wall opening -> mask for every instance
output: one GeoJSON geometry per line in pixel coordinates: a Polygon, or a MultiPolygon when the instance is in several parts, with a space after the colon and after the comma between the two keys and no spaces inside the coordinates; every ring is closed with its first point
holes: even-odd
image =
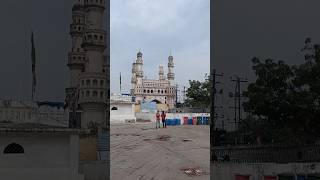
{"type": "Polygon", "coordinates": [[[5,148],[3,153],[6,154],[14,154],[12,153],[16,154],[20,153],[24,153],[24,149],[21,145],[14,143],[9,144],[6,148],[5,148]]]}

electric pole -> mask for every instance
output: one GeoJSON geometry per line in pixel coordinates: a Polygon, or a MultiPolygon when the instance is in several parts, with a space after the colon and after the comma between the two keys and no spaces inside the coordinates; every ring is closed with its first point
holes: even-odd
{"type": "MultiPolygon", "coordinates": [[[[242,120],[242,116],[241,109],[242,111],[241,104],[241,96],[242,98],[241,89],[241,83],[249,82],[248,81],[248,80],[236,75],[236,76],[230,78],[231,82],[235,82],[235,89],[234,94],[229,93],[234,97],[234,107],[230,107],[230,108],[234,108],[234,122],[237,130],[238,128],[239,130],[239,125],[242,120]]],[[[237,140],[235,140],[236,145],[237,144],[237,140]]]]}
{"type": "Polygon", "coordinates": [[[212,78],[212,86],[213,84],[212,93],[212,104],[211,109],[212,107],[212,112],[213,116],[212,117],[212,122],[210,123],[214,124],[216,116],[216,115],[215,108],[216,110],[215,101],[215,96],[217,92],[216,88],[216,84],[221,83],[217,81],[216,80],[217,77],[222,77],[223,75],[223,73],[217,74],[215,69],[213,69],[212,78]]]}
{"type": "MultiPolygon", "coordinates": [[[[215,110],[216,109],[215,100],[216,88],[216,84],[220,82],[217,82],[216,79],[218,77],[222,77],[223,75],[223,73],[219,74],[217,74],[215,69],[212,69],[210,77],[211,87],[211,93],[210,91],[211,97],[211,116],[210,114],[211,118],[210,126],[211,132],[210,143],[212,147],[218,145],[220,140],[218,140],[220,139],[215,137],[220,135],[218,133],[216,130],[215,123],[216,118],[217,118],[215,110]]],[[[215,150],[211,150],[212,152],[211,157],[212,155],[211,159],[215,159],[214,156],[215,156],[213,152],[215,150]]]]}

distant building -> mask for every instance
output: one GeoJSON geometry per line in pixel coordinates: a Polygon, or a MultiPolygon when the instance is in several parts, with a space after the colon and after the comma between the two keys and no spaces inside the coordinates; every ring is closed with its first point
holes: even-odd
{"type": "Polygon", "coordinates": [[[159,79],[144,79],[143,68],[143,62],[142,53],[138,51],[136,60],[132,66],[132,75],[131,82],[132,86],[131,93],[135,99],[135,103],[139,105],[144,102],[155,102],[158,104],[164,105],[161,110],[166,110],[174,107],[176,99],[176,88],[174,84],[174,80],[175,76],[173,69],[174,67],[173,56],[170,55],[168,58],[168,70],[167,77],[165,76],[164,69],[162,65],[159,66],[159,79]]]}
{"type": "Polygon", "coordinates": [[[134,103],[132,100],[132,96],[128,95],[112,94],[110,100],[110,119],[111,123],[116,123],[131,122],[135,122],[136,120],[134,109],[135,107],[134,103]]]}
{"type": "Polygon", "coordinates": [[[36,123],[46,125],[56,126],[63,127],[68,127],[68,112],[64,108],[64,103],[56,102],[30,102],[24,101],[4,100],[0,100],[0,122],[17,123],[17,124],[26,123],[36,123]]]}

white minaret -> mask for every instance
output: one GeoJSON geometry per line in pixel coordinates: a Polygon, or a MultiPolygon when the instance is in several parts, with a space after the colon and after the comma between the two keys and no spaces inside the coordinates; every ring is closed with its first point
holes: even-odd
{"type": "Polygon", "coordinates": [[[144,76],[143,73],[143,61],[142,56],[143,54],[139,51],[137,54],[137,59],[135,65],[136,74],[137,80],[137,84],[141,84],[140,85],[142,84],[142,80],[144,76]]]}
{"type": "MultiPolygon", "coordinates": [[[[79,79],[80,75],[84,69],[85,56],[85,52],[81,46],[83,42],[82,39],[83,33],[85,26],[85,15],[84,11],[83,2],[82,0],[78,1],[75,1],[75,2],[72,9],[72,22],[70,25],[70,33],[72,40],[72,47],[68,54],[68,61],[67,65],[68,65],[70,71],[69,80],[69,84],[67,88],[66,89],[66,100],[67,108],[68,108],[70,112],[76,111],[77,105],[78,88],[79,84],[79,79]]],[[[72,119],[70,116],[70,120],[72,119]]]]}
{"type": "Polygon", "coordinates": [[[133,63],[132,66],[132,72],[131,85],[132,83],[131,95],[134,96],[135,91],[137,82],[136,71],[137,71],[136,68],[136,63],[133,63]]]}
{"type": "Polygon", "coordinates": [[[159,65],[159,80],[165,80],[164,71],[163,65],[159,65]]]}
{"type": "Polygon", "coordinates": [[[105,8],[105,0],[85,0],[83,6],[85,14],[85,27],[83,33],[83,40],[82,47],[86,54],[84,70],[81,74],[79,80],[80,85],[79,90],[79,104],[82,110],[81,119],[81,128],[87,128],[90,124],[95,123],[99,126],[106,126],[106,110],[107,104],[106,100],[107,92],[106,83],[107,79],[106,72],[105,68],[106,64],[104,52],[106,48],[106,32],[103,28],[103,24],[104,20],[103,16],[105,8]]]}
{"type": "Polygon", "coordinates": [[[171,54],[168,58],[168,72],[167,77],[170,82],[171,85],[173,85],[173,83],[175,76],[173,68],[174,68],[173,56],[171,54]]]}

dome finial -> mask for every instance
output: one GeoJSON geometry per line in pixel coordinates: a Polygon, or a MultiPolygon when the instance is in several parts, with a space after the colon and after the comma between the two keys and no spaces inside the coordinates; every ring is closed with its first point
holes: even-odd
{"type": "Polygon", "coordinates": [[[137,57],[142,57],[143,54],[142,53],[140,48],[138,54],[137,52],[137,57]]]}

